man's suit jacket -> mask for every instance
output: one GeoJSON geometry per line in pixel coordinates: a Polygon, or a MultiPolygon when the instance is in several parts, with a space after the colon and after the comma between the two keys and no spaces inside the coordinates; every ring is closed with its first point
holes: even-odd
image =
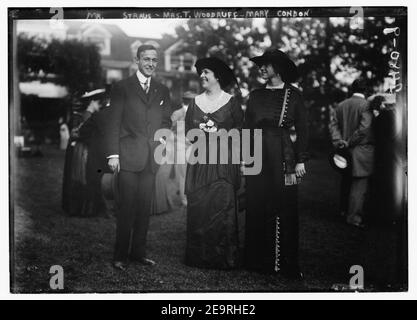
{"type": "Polygon", "coordinates": [[[106,153],[106,157],[118,154],[120,163],[121,170],[136,172],[142,171],[149,162],[154,173],[159,166],[155,163],[153,154],[154,150],[159,143],[154,141],[154,134],[159,128],[171,128],[171,102],[168,88],[152,78],[148,94],[142,88],[135,73],[134,75],[115,84],[111,93],[110,107],[108,107],[106,118],[107,118],[105,132],[106,140],[105,145],[106,153]]]}
{"type": "Polygon", "coordinates": [[[347,141],[352,155],[352,176],[357,177],[365,177],[372,174],[374,165],[374,152],[372,128],[371,127],[373,117],[366,99],[355,96],[341,102],[335,109],[332,115],[329,127],[332,140],[335,146],[341,140],[347,141]]]}

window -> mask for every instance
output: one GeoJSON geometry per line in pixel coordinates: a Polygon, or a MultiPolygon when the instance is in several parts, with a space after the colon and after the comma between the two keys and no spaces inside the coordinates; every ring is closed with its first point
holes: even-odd
{"type": "Polygon", "coordinates": [[[192,54],[190,53],[183,53],[185,54],[176,55],[172,55],[171,58],[171,68],[172,70],[176,70],[181,72],[186,71],[190,72],[194,71],[192,70],[194,63],[194,58],[192,54]]]}
{"type": "Polygon", "coordinates": [[[192,70],[194,63],[194,58],[192,54],[190,53],[185,53],[184,56],[183,61],[184,69],[187,71],[192,71],[192,70]]]}

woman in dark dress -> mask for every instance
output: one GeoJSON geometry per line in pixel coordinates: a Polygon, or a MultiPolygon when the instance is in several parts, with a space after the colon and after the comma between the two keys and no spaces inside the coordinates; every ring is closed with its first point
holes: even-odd
{"type": "Polygon", "coordinates": [[[82,124],[90,118],[91,112],[85,110],[81,111],[74,111],[71,116],[70,123],[71,130],[70,139],[66,149],[65,157],[63,183],[62,198],[62,208],[69,216],[77,216],[81,215],[82,209],[85,203],[86,185],[86,168],[88,149],[86,144],[78,141],[79,133],[79,129],[82,124]]]}
{"type": "Polygon", "coordinates": [[[66,151],[66,156],[64,168],[63,197],[63,209],[71,216],[91,216],[106,215],[106,209],[102,198],[100,186],[100,180],[105,168],[107,168],[104,155],[101,154],[100,145],[102,133],[100,131],[100,123],[103,116],[100,110],[106,103],[105,89],[98,89],[82,95],[81,99],[88,104],[86,110],[81,114],[73,114],[73,127],[71,135],[71,139],[66,151]]]}
{"type": "Polygon", "coordinates": [[[82,213],[83,216],[96,216],[109,217],[101,189],[101,182],[103,174],[108,170],[107,161],[103,150],[104,132],[104,122],[107,116],[107,112],[108,100],[105,89],[99,89],[92,92],[89,97],[85,97],[85,99],[90,99],[89,109],[92,114],[79,128],[79,140],[87,145],[88,149],[88,153],[86,167],[86,185],[87,189],[86,196],[86,204],[82,213]]]}
{"type": "Polygon", "coordinates": [[[250,175],[246,177],[247,206],[246,218],[245,251],[245,264],[247,268],[265,272],[277,272],[289,277],[298,279],[302,277],[298,262],[298,223],[297,200],[297,185],[302,177],[306,172],[304,164],[307,159],[307,116],[301,93],[298,89],[290,84],[297,79],[297,70],[295,65],[286,54],[278,50],[265,51],[264,55],[250,59],[260,67],[260,75],[266,82],[266,86],[251,92],[248,102],[246,114],[245,127],[251,129],[262,129],[262,172],[258,175],[250,175]]]}
{"type": "Polygon", "coordinates": [[[240,163],[232,163],[233,149],[229,142],[226,152],[228,157],[227,162],[223,164],[219,163],[220,148],[216,144],[208,143],[210,132],[216,132],[221,129],[241,129],[243,122],[243,110],[235,98],[222,90],[236,80],[232,70],[224,63],[216,58],[205,58],[197,61],[196,65],[197,71],[200,75],[202,86],[205,91],[193,99],[187,110],[185,121],[186,133],[191,129],[196,129],[200,134],[199,139],[205,139],[206,143],[205,154],[206,164],[198,162],[194,164],[188,162],[186,175],[185,190],[188,199],[187,220],[186,265],[208,268],[227,269],[235,267],[239,264],[239,253],[237,223],[236,192],[240,183],[240,163]],[[210,154],[214,151],[213,147],[217,149],[217,163],[209,163],[210,154]]]}

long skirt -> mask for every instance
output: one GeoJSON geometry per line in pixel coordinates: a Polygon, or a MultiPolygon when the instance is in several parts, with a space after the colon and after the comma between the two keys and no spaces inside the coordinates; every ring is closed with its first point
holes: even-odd
{"type": "Polygon", "coordinates": [[[238,266],[239,260],[236,198],[235,187],[230,183],[223,179],[219,179],[214,181],[207,185],[200,188],[193,192],[187,194],[188,203],[187,214],[187,232],[186,255],[186,265],[205,268],[228,269],[238,266]]]}
{"type": "Polygon", "coordinates": [[[181,188],[178,175],[176,171],[176,164],[162,164],[159,168],[155,178],[155,198],[153,212],[155,214],[159,214],[168,212],[177,208],[181,207],[182,203],[181,192],[181,188]]]}
{"type": "Polygon", "coordinates": [[[166,149],[167,154],[166,155],[169,161],[174,163],[161,164],[155,178],[155,197],[153,213],[158,214],[171,211],[186,205],[185,187],[186,163],[177,163],[178,153],[186,154],[186,145],[179,142],[176,138],[175,143],[168,142],[166,149]]]}
{"type": "Polygon", "coordinates": [[[71,155],[65,160],[70,162],[70,164],[66,164],[67,175],[63,177],[65,178],[64,184],[65,192],[64,197],[65,209],[68,215],[73,216],[84,216],[88,205],[88,199],[87,174],[86,175],[87,166],[88,148],[86,144],[82,142],[78,142],[73,146],[68,147],[72,149],[66,151],[71,155]]]}
{"type": "Polygon", "coordinates": [[[299,239],[297,199],[297,185],[285,186],[277,186],[271,177],[271,173],[265,170],[259,175],[246,177],[247,185],[246,183],[247,202],[245,231],[245,265],[247,268],[267,273],[293,271],[299,270],[298,261],[298,243],[299,239]]]}

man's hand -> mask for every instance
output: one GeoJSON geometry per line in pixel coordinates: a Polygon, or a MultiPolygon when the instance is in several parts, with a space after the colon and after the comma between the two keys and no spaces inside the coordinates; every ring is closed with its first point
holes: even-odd
{"type": "Polygon", "coordinates": [[[337,147],[340,148],[347,148],[349,146],[348,142],[344,140],[341,140],[337,142],[337,147]]]}
{"type": "Polygon", "coordinates": [[[110,169],[112,172],[116,172],[116,169],[118,173],[120,171],[120,167],[119,158],[115,157],[113,158],[108,159],[108,165],[110,169]]]}
{"type": "Polygon", "coordinates": [[[296,177],[301,178],[306,174],[305,166],[304,163],[297,163],[295,167],[295,169],[296,177]]]}
{"type": "Polygon", "coordinates": [[[241,176],[244,176],[245,170],[245,163],[246,162],[242,161],[240,163],[240,172],[241,176]]]}
{"type": "Polygon", "coordinates": [[[78,139],[79,137],[79,130],[78,128],[74,128],[71,130],[70,137],[73,139],[78,139]]]}

